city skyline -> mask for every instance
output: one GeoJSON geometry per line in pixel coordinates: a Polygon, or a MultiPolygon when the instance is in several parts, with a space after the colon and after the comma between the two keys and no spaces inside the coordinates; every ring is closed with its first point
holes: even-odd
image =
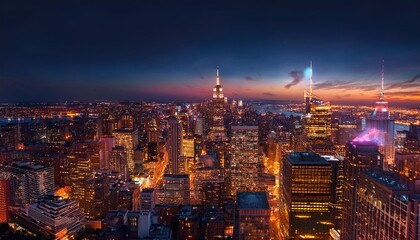
{"type": "Polygon", "coordinates": [[[209,3],[176,3],[154,4],[150,2],[130,2],[125,5],[91,3],[82,5],[71,3],[38,5],[28,4],[2,3],[0,12],[8,24],[0,25],[0,32],[7,37],[0,40],[0,102],[62,101],[71,100],[107,100],[156,101],[175,100],[198,101],[212,98],[208,90],[214,86],[216,67],[219,66],[224,93],[230,99],[302,100],[303,91],[309,89],[309,79],[305,77],[305,71],[313,60],[314,93],[334,103],[372,103],[378,99],[381,85],[381,60],[385,59],[385,98],[392,106],[416,104],[420,103],[420,46],[416,41],[420,34],[417,30],[415,14],[419,9],[418,2],[399,5],[372,2],[349,5],[337,3],[284,3],[268,2],[260,5],[253,1],[242,1],[241,5],[217,1],[209,3]]]}

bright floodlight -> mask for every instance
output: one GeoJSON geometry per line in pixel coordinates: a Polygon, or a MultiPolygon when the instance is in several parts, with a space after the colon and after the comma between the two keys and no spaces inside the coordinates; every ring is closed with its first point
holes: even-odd
{"type": "Polygon", "coordinates": [[[310,78],[311,74],[311,70],[312,72],[311,68],[306,68],[306,71],[305,69],[304,74],[305,78],[310,78]]]}

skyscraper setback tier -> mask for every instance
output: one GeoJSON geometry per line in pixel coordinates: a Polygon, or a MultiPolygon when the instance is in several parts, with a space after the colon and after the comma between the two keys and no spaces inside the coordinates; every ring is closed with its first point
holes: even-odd
{"type": "Polygon", "coordinates": [[[77,234],[84,229],[84,216],[78,207],[76,201],[68,199],[64,200],[59,200],[53,197],[49,197],[38,202],[25,207],[25,211],[19,211],[18,209],[14,209],[12,213],[13,217],[13,221],[17,223],[30,231],[39,235],[46,239],[74,239],[77,234]]]}

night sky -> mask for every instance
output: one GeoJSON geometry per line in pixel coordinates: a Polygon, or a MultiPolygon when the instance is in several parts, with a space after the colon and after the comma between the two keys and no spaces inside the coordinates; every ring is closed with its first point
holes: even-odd
{"type": "Polygon", "coordinates": [[[33,2],[5,1],[0,2],[0,102],[83,100],[195,100],[210,99],[215,80],[216,67],[220,65],[221,79],[226,97],[238,99],[260,99],[303,100],[303,90],[308,89],[309,81],[304,73],[312,59],[313,65],[314,93],[333,102],[372,102],[379,97],[381,73],[381,60],[385,58],[385,96],[392,103],[420,103],[420,3],[402,3],[387,4],[376,2],[352,4],[348,1],[295,1],[288,3],[277,1],[140,1],[50,1],[33,2]]]}

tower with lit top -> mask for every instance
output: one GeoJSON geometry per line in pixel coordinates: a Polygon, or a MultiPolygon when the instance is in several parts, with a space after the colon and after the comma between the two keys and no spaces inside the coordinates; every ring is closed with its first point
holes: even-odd
{"type": "Polygon", "coordinates": [[[388,103],[385,99],[384,86],[384,62],[382,59],[382,67],[381,88],[379,100],[376,103],[375,108],[371,115],[367,119],[366,123],[366,127],[368,131],[374,129],[378,130],[380,132],[379,137],[380,152],[384,155],[385,167],[388,168],[387,166],[393,165],[395,157],[395,144],[394,135],[395,127],[394,120],[390,118],[390,113],[388,107],[388,103]]]}
{"type": "Polygon", "coordinates": [[[332,116],[332,111],[330,103],[325,101],[319,97],[313,94],[312,89],[312,61],[310,64],[310,88],[309,93],[305,91],[304,96],[306,106],[305,125],[305,129],[306,147],[308,151],[315,152],[319,154],[329,155],[333,154],[333,144],[331,140],[332,130],[331,126],[332,116]]]}
{"type": "Polygon", "coordinates": [[[216,78],[216,84],[213,90],[213,98],[211,104],[209,123],[210,129],[209,137],[211,141],[225,141],[227,138],[224,122],[225,108],[225,100],[222,87],[220,81],[219,69],[217,69],[216,78]]]}
{"type": "Polygon", "coordinates": [[[223,89],[220,83],[220,79],[219,70],[217,67],[216,78],[216,85],[213,89],[213,100],[218,99],[224,100],[223,89]]]}

